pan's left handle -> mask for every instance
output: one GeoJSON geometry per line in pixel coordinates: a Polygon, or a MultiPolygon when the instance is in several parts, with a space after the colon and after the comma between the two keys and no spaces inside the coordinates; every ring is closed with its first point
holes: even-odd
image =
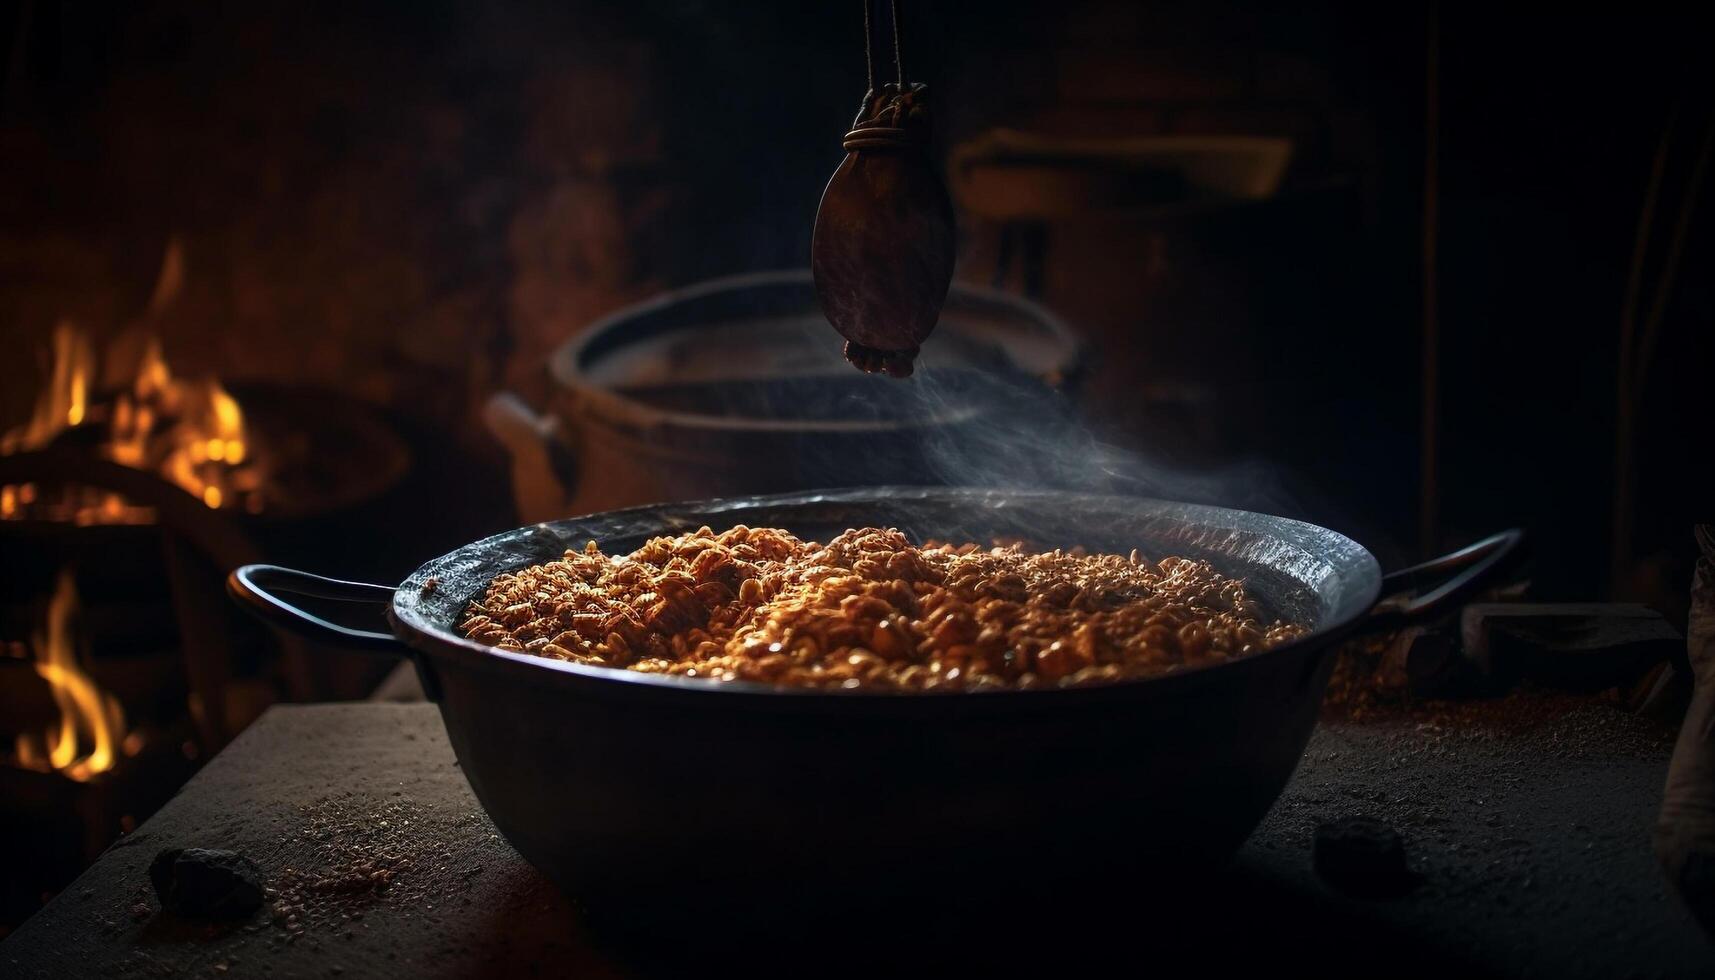
{"type": "Polygon", "coordinates": [[[1373,608],[1365,624],[1365,628],[1392,628],[1401,623],[1429,618],[1455,606],[1485,586],[1521,552],[1525,536],[1521,529],[1509,529],[1422,564],[1391,573],[1383,577],[1383,597],[1373,608]]]}
{"type": "Polygon", "coordinates": [[[228,592],[252,613],[269,622],[316,640],[359,649],[404,654],[406,648],[390,633],[360,629],[331,622],[292,603],[282,596],[292,595],[375,606],[381,612],[389,607],[395,591],[392,587],[333,579],[274,565],[252,564],[237,568],[227,577],[228,592]]]}

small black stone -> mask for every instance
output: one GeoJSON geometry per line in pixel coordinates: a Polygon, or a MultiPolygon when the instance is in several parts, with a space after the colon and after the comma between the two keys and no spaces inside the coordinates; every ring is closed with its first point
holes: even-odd
{"type": "Polygon", "coordinates": [[[164,909],[184,917],[218,919],[238,919],[249,915],[262,904],[264,894],[260,870],[248,857],[233,851],[194,848],[182,849],[162,850],[150,865],[149,875],[164,909]]]}
{"type": "Polygon", "coordinates": [[[1403,839],[1393,828],[1377,820],[1363,817],[1348,817],[1321,823],[1315,829],[1313,849],[1313,861],[1316,872],[1327,882],[1340,890],[1364,897],[1388,897],[1402,894],[1415,886],[1418,880],[1408,867],[1403,839]]]}

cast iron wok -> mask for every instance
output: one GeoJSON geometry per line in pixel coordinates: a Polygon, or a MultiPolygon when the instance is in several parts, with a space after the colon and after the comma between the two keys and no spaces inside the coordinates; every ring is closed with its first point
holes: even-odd
{"type": "Polygon", "coordinates": [[[1213,865],[1225,859],[1249,834],[1285,786],[1310,735],[1331,667],[1330,644],[1356,628],[1430,614],[1473,590],[1520,542],[1508,531],[1427,565],[1385,577],[1366,549],[1332,530],[1263,514],[1142,499],[1031,491],[936,488],[869,488],[651,506],[534,525],[482,540],[425,564],[396,588],[337,581],[272,566],[245,565],[228,580],[233,595],[266,618],[334,641],[409,655],[439,710],[462,769],[492,821],[521,854],[587,906],[654,909],[750,894],[767,895],[770,909],[878,889],[935,889],[953,895],[1073,876],[1213,865]],[[554,558],[593,539],[608,553],[625,553],[651,536],[739,524],[782,527],[821,541],[849,527],[896,526],[917,540],[1023,537],[1036,545],[1202,558],[1239,577],[1277,614],[1311,625],[1311,635],[1256,656],[1149,680],[1100,687],[973,694],[824,692],[666,677],[547,660],[475,644],[454,632],[461,610],[497,574],[554,558]],[[391,634],[338,626],[286,601],[284,593],[386,606],[391,634]],[[1458,572],[1431,592],[1377,602],[1382,592],[1458,572]]]}

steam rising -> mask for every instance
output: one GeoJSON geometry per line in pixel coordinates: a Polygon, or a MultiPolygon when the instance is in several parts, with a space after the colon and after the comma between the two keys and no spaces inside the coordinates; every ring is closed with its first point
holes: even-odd
{"type": "MultiPolygon", "coordinates": [[[[1051,489],[1138,496],[1276,512],[1298,510],[1277,468],[1259,459],[1231,462],[1215,468],[1195,469],[1169,459],[1122,448],[1099,439],[1079,415],[1070,397],[1032,378],[1005,372],[986,372],[977,386],[994,410],[960,427],[937,428],[931,432],[927,457],[935,483],[1030,489],[1051,489]]],[[[930,369],[907,397],[916,400],[930,413],[944,413],[955,395],[948,391],[945,375],[930,369]]]]}
{"type": "MultiPolygon", "coordinates": [[[[1203,467],[1114,445],[1099,438],[1078,412],[1074,396],[1018,369],[1001,351],[952,350],[932,338],[919,360],[917,373],[905,381],[874,377],[841,388],[839,417],[868,420],[916,420],[923,423],[908,435],[870,451],[876,469],[921,474],[907,482],[934,485],[1056,490],[1145,497],[1291,515],[1304,512],[1302,488],[1291,488],[1282,468],[1254,457],[1203,467]]],[[[838,460],[826,459],[813,468],[839,471],[838,460]]],[[[816,343],[837,344],[825,326],[816,343]]]]}

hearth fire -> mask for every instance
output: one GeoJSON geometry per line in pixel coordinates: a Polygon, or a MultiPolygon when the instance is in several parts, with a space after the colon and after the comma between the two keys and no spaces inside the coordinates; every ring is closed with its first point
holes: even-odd
{"type": "MultiPolygon", "coordinates": [[[[242,407],[215,378],[189,379],[174,375],[155,336],[135,333],[98,356],[86,331],[64,319],[54,328],[45,380],[28,421],[0,435],[0,456],[61,446],[157,475],[202,501],[208,508],[262,512],[265,468],[250,447],[242,407]]],[[[51,520],[81,524],[150,523],[156,518],[152,508],[130,502],[122,494],[73,485],[50,488],[28,483],[0,486],[0,518],[11,520],[51,520]]]]}
{"type": "Polygon", "coordinates": [[[118,700],[103,690],[79,665],[77,651],[79,636],[79,602],[72,570],[61,571],[46,611],[45,622],[25,650],[13,644],[12,656],[32,658],[36,674],[48,685],[59,717],[45,732],[17,734],[12,763],[20,768],[57,773],[84,783],[114,768],[122,751],[134,756],[141,747],[140,738],[126,735],[124,711],[118,700]]]}

